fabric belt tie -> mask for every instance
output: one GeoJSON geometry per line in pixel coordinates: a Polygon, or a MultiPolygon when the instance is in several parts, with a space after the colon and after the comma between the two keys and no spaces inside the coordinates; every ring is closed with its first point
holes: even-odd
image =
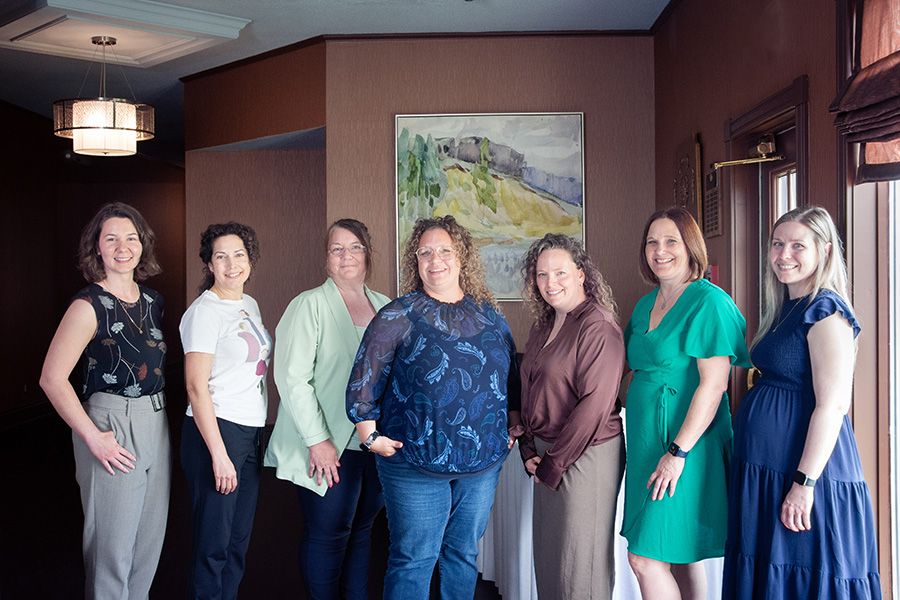
{"type": "Polygon", "coordinates": [[[669,444],[668,427],[668,403],[669,399],[674,398],[678,393],[678,391],[664,382],[662,385],[662,389],[659,397],[659,401],[657,409],[658,430],[660,432],[663,449],[667,449],[669,444]]]}

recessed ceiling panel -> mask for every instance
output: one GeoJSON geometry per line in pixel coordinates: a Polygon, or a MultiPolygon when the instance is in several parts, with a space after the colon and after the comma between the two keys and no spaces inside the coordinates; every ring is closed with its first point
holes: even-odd
{"type": "Polygon", "coordinates": [[[240,31],[250,21],[211,13],[140,0],[120,0],[110,3],[85,3],[85,8],[92,7],[95,14],[76,9],[82,3],[78,0],[51,0],[46,4],[0,27],[0,46],[30,52],[90,60],[99,58],[97,52],[98,47],[91,43],[91,37],[102,35],[115,37],[118,43],[107,53],[107,61],[132,66],[147,67],[164,62],[237,37],[240,31]],[[182,27],[171,26],[178,22],[182,27]]]}

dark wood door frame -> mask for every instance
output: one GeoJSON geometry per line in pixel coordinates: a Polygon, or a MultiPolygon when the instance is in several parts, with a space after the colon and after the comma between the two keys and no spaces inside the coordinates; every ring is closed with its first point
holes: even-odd
{"type": "MultiPolygon", "coordinates": [[[[754,335],[758,319],[757,311],[759,288],[758,280],[760,256],[759,191],[759,169],[723,169],[720,178],[720,189],[727,191],[730,204],[731,270],[731,287],[733,299],[748,321],[748,336],[754,335]]],[[[797,205],[809,205],[809,81],[807,75],[800,75],[788,86],[740,116],[726,121],[724,131],[726,159],[746,158],[745,151],[748,141],[752,136],[773,130],[792,122],[796,132],[797,194],[797,205]]],[[[730,395],[733,411],[737,409],[746,388],[746,371],[737,368],[733,374],[730,395]]]]}

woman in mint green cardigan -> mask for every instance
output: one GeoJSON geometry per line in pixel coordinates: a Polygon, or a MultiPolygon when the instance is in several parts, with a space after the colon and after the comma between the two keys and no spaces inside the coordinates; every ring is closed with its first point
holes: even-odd
{"type": "Polygon", "coordinates": [[[371,239],[365,224],[353,219],[341,219],[329,226],[325,265],[329,277],[323,285],[300,294],[289,304],[276,329],[277,348],[274,358],[274,377],[281,400],[264,465],[276,467],[276,477],[296,483],[305,525],[298,558],[308,598],[366,599],[371,524],[384,502],[373,455],[360,449],[354,425],[347,419],[344,394],[352,365],[365,328],[389,298],[367,288],[364,283],[371,269],[372,255],[371,239]]]}

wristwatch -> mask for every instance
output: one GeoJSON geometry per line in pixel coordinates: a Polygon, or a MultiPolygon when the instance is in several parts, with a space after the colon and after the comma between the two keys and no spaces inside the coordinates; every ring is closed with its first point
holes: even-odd
{"type": "Polygon", "coordinates": [[[381,434],[376,430],[369,434],[366,440],[360,444],[360,449],[362,450],[371,452],[371,446],[374,442],[381,434]]]}
{"type": "Polygon", "coordinates": [[[688,452],[683,450],[673,441],[668,448],[668,452],[673,456],[680,458],[685,458],[688,456],[688,452]]]}
{"type": "Polygon", "coordinates": [[[817,480],[809,477],[804,473],[798,470],[793,474],[793,481],[801,486],[814,487],[817,481],[817,480]]]}

